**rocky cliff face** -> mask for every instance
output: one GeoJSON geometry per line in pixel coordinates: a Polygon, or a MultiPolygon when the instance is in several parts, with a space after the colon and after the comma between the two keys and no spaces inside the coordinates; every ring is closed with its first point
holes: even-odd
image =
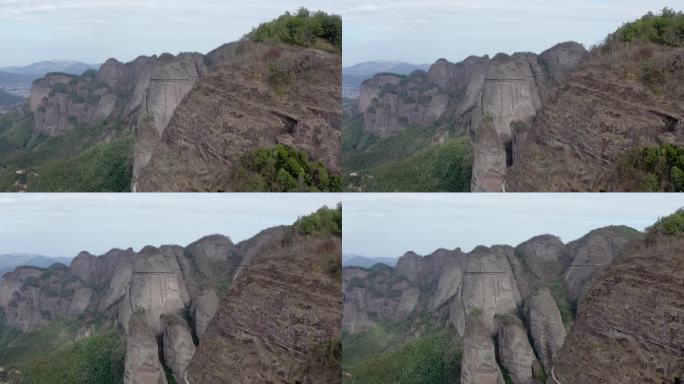
{"type": "Polygon", "coordinates": [[[33,131],[51,136],[58,136],[79,127],[105,126],[97,140],[106,141],[117,135],[129,134],[134,136],[132,189],[143,191],[211,191],[240,189],[239,174],[236,164],[242,154],[264,147],[286,144],[307,152],[314,161],[320,161],[335,173],[340,172],[341,78],[341,54],[281,44],[259,43],[244,39],[238,42],[225,45],[205,55],[197,53],[165,54],[150,57],[142,56],[129,63],[122,63],[114,59],[107,60],[98,71],[89,71],[81,76],[50,74],[34,83],[27,110],[34,115],[33,131]]]}
{"type": "MultiPolygon", "coordinates": [[[[84,319],[84,329],[94,326],[117,327],[127,343],[125,383],[166,383],[165,368],[181,383],[190,364],[206,366],[221,354],[214,355],[215,349],[227,340],[222,335],[225,330],[256,342],[252,363],[269,365],[274,362],[261,348],[280,348],[278,369],[270,373],[271,377],[283,377],[278,382],[296,382],[307,377],[314,382],[333,382],[332,364],[323,358],[326,351],[335,351],[334,342],[340,338],[341,305],[339,278],[328,274],[329,261],[341,261],[340,241],[337,237],[297,236],[291,227],[277,227],[239,244],[233,244],[229,238],[219,235],[205,237],[185,247],[166,245],[159,247],[148,246],[139,251],[115,249],[99,257],[82,251],[68,266],[57,264],[47,269],[22,267],[4,275],[0,283],[0,306],[8,325],[23,331],[35,330],[56,319],[84,319]],[[216,312],[237,321],[214,320],[216,312]],[[296,356],[285,357],[288,350],[296,356]],[[275,316],[271,321],[266,321],[269,314],[275,316]]],[[[200,382],[201,372],[193,370],[194,383],[200,382]]],[[[205,374],[215,374],[220,367],[212,366],[205,374]]]]}
{"type": "Polygon", "coordinates": [[[453,64],[443,59],[438,60],[427,72],[417,71],[406,77],[388,74],[380,74],[363,83],[360,94],[354,108],[356,113],[363,115],[364,131],[380,137],[392,136],[409,126],[439,126],[437,135],[468,136],[474,149],[472,187],[473,191],[500,191],[505,189],[505,178],[507,170],[513,163],[514,130],[517,125],[530,123],[541,108],[548,96],[586,56],[586,50],[578,43],[561,43],[538,55],[530,53],[498,54],[493,57],[470,57],[462,62],[453,64]]]}
{"type": "Polygon", "coordinates": [[[226,383],[341,383],[340,352],[342,305],[340,281],[329,261],[341,262],[341,238],[332,236],[319,236],[305,240],[302,236],[283,230],[269,232],[267,242],[262,245],[268,250],[250,257],[249,266],[240,272],[209,326],[189,366],[187,374],[188,382],[213,384],[226,383]]]}
{"type": "Polygon", "coordinates": [[[564,244],[556,237],[546,235],[533,238],[515,248],[508,246],[478,247],[470,252],[440,250],[422,258],[411,251],[400,258],[395,268],[378,264],[370,269],[347,267],[343,269],[344,312],[343,329],[350,334],[366,331],[381,321],[399,322],[410,318],[428,318],[439,324],[453,327],[464,339],[461,383],[503,383],[502,367],[514,383],[537,383],[550,371],[566,336],[566,330],[556,301],[549,291],[550,286],[569,291],[567,300],[582,303],[584,294],[608,265],[613,262],[628,244],[640,236],[639,232],[626,227],[608,227],[593,231],[578,240],[564,244]],[[601,265],[592,268],[590,273],[575,276],[579,264],[601,265]]]}
{"type": "Polygon", "coordinates": [[[674,235],[650,233],[646,239],[632,246],[600,276],[587,293],[574,325],[555,361],[555,375],[563,383],[675,383],[684,376],[684,297],[684,238],[681,233],[674,235]]]}
{"type": "Polygon", "coordinates": [[[284,144],[305,150],[314,160],[323,162],[329,169],[340,172],[341,85],[340,80],[341,62],[339,54],[282,45],[271,46],[244,41],[222,47],[208,55],[212,58],[210,75],[200,80],[189,95],[179,106],[163,135],[150,164],[137,180],[139,191],[194,191],[198,190],[225,191],[240,190],[237,162],[242,154],[261,148],[284,144]]]}
{"type": "Polygon", "coordinates": [[[626,177],[618,172],[620,157],[629,151],[666,143],[684,145],[684,105],[681,100],[684,95],[684,50],[650,43],[615,44],[595,49],[586,61],[577,67],[548,98],[543,108],[532,122],[521,125],[513,148],[515,163],[506,177],[507,190],[533,191],[620,191],[641,189],[634,177],[626,177]]]}

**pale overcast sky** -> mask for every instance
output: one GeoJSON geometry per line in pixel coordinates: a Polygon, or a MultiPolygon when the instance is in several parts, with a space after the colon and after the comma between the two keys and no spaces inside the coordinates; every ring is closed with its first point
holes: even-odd
{"type": "Polygon", "coordinates": [[[112,248],[124,248],[133,247],[136,251],[147,245],[177,244],[184,246],[204,236],[218,233],[229,236],[235,243],[249,238],[263,230],[274,226],[293,223],[298,217],[313,212],[324,205],[334,207],[340,200],[340,196],[335,194],[250,194],[229,193],[221,194],[0,194],[0,254],[15,253],[34,253],[49,256],[62,256],[73,257],[83,249],[99,256],[112,248]]]}
{"type": "Polygon", "coordinates": [[[57,59],[72,59],[90,63],[101,63],[112,56],[124,62],[129,61],[140,55],[150,55],[168,52],[175,54],[185,51],[207,52],[225,43],[237,40],[262,22],[269,21],[287,11],[294,11],[301,6],[314,10],[335,11],[337,2],[329,0],[130,0],[0,0],[0,46],[2,50],[0,57],[0,67],[12,65],[26,65],[37,61],[57,59]]]}
{"type": "Polygon", "coordinates": [[[623,23],[638,18],[650,10],[656,12],[666,6],[680,10],[684,9],[684,3],[680,0],[526,0],[522,1],[500,0],[372,0],[368,1],[342,1],[349,4],[344,11],[344,65],[348,66],[359,62],[377,59],[392,59],[416,63],[431,63],[442,57],[458,62],[470,55],[493,55],[499,52],[531,51],[540,52],[560,42],[574,40],[588,46],[599,42],[623,23]]]}
{"type": "Polygon", "coordinates": [[[643,230],[654,223],[658,218],[669,214],[684,206],[684,194],[597,194],[570,194],[552,193],[543,194],[346,194],[343,200],[343,252],[375,257],[398,257],[410,250],[422,255],[428,254],[439,248],[453,249],[459,247],[464,251],[469,251],[477,245],[507,244],[514,246],[534,236],[548,233],[559,236],[563,242],[573,241],[594,229],[609,225],[627,225],[639,230],[643,230]]]}
{"type": "Polygon", "coordinates": [[[539,52],[559,42],[573,40],[590,45],[598,42],[624,22],[637,18],[649,11],[657,11],[665,6],[682,9],[681,0],[528,0],[523,1],[493,0],[262,0],[255,1],[231,0],[0,0],[0,66],[23,65],[50,59],[72,59],[94,63],[102,62],[111,56],[127,62],[142,54],[177,53],[183,51],[207,52],[227,42],[237,40],[259,23],[270,20],[288,10],[294,10],[301,6],[343,15],[344,65],[378,59],[394,59],[417,63],[431,63],[442,56],[456,62],[472,54],[480,55],[500,52],[529,51],[539,52]]]}

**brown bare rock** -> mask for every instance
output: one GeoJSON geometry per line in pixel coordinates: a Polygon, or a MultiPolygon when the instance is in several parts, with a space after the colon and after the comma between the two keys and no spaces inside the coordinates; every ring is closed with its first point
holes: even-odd
{"type": "Polygon", "coordinates": [[[242,271],[227,294],[220,303],[219,308],[195,354],[188,370],[188,381],[192,383],[218,384],[223,383],[341,383],[339,346],[341,334],[342,301],[339,277],[330,274],[325,265],[325,255],[341,256],[340,237],[315,236],[304,241],[298,234],[286,232],[279,237],[268,240],[268,252],[252,259],[250,267],[242,271]]]}
{"type": "Polygon", "coordinates": [[[620,158],[628,151],[658,145],[667,134],[667,141],[680,145],[684,144],[684,131],[681,126],[684,119],[684,105],[681,101],[684,96],[684,49],[661,46],[649,43],[620,44],[604,48],[598,48],[550,95],[533,123],[521,126],[515,148],[515,163],[506,177],[506,186],[508,191],[625,191],[640,189],[634,178],[626,178],[618,173],[620,158]],[[663,74],[662,85],[649,83],[644,76],[644,68],[653,68],[663,74]]]}
{"type": "Polygon", "coordinates": [[[673,383],[684,374],[684,280],[684,239],[681,234],[674,235],[649,234],[649,238],[630,247],[592,286],[580,308],[578,316],[555,363],[555,374],[562,383],[641,383],[650,384],[673,383]]]}
{"type": "Polygon", "coordinates": [[[314,161],[321,161],[330,169],[339,173],[340,164],[341,84],[340,80],[341,62],[340,55],[301,47],[259,44],[248,41],[241,41],[219,49],[207,56],[223,59],[214,65],[208,75],[200,79],[192,90],[179,106],[165,131],[147,167],[141,172],[136,189],[140,191],[238,191],[244,188],[236,167],[240,155],[260,148],[286,144],[306,151],[314,161]]]}

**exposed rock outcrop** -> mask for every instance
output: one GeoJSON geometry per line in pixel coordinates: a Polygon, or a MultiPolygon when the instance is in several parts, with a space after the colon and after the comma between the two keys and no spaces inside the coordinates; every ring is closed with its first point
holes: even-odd
{"type": "Polygon", "coordinates": [[[163,318],[164,327],[163,336],[163,345],[164,363],[171,371],[176,382],[181,383],[185,383],[184,374],[195,352],[196,347],[188,327],[184,319],[176,315],[170,315],[163,318]]]}
{"type": "Polygon", "coordinates": [[[461,367],[461,372],[460,383],[465,384],[505,384],[498,364],[496,360],[496,354],[494,342],[490,336],[490,332],[486,325],[481,322],[477,314],[470,314],[468,321],[467,328],[464,339],[463,356],[461,367]]]}
{"type": "Polygon", "coordinates": [[[192,304],[191,313],[193,314],[195,334],[200,341],[203,338],[210,321],[214,316],[218,307],[219,301],[218,297],[213,289],[208,289],[201,292],[194,300],[192,304]]]}
{"type": "Polygon", "coordinates": [[[222,191],[249,190],[238,166],[241,156],[261,148],[285,144],[307,153],[313,161],[322,163],[334,173],[340,173],[341,109],[341,54],[322,50],[278,43],[255,42],[249,38],[225,45],[205,55],[197,53],[163,54],[159,56],[141,56],[126,64],[110,58],[97,71],[91,70],[81,76],[50,74],[35,82],[28,103],[28,112],[33,114],[33,131],[50,136],[59,136],[78,128],[93,130],[91,141],[99,144],[122,136],[134,138],[131,189],[135,191],[222,191]]]}
{"type": "Polygon", "coordinates": [[[498,359],[501,365],[507,372],[514,384],[535,384],[534,372],[535,364],[539,364],[532,349],[529,342],[527,333],[523,326],[522,322],[514,316],[508,315],[497,317],[497,325],[498,359]]]}
{"type": "Polygon", "coordinates": [[[518,145],[516,127],[531,124],[548,96],[585,59],[587,52],[579,43],[567,42],[555,46],[538,55],[530,53],[498,54],[492,58],[472,56],[459,63],[452,64],[442,58],[433,64],[428,72],[417,71],[408,76],[380,74],[364,82],[354,108],[355,113],[363,116],[363,126],[365,131],[381,138],[392,136],[411,126],[438,126],[436,137],[447,135],[468,136],[473,148],[473,168],[471,190],[476,191],[501,191],[506,189],[506,176],[508,169],[516,160],[514,148],[518,145]]]}
{"type": "Polygon", "coordinates": [[[142,313],[137,313],[130,318],[129,336],[126,340],[126,352],[125,365],[124,384],[166,384],[167,382],[164,370],[160,362],[157,342],[145,318],[142,313]]]}
{"type": "Polygon", "coordinates": [[[183,254],[183,248],[176,246],[163,246],[159,248],[148,246],[141,250],[133,265],[132,277],[128,292],[119,305],[119,323],[128,331],[128,322],[132,315],[138,311],[144,311],[144,316],[153,334],[157,337],[163,332],[163,328],[161,319],[163,315],[181,315],[190,303],[190,297],[188,293],[178,260],[183,254]]]}
{"type": "Polygon", "coordinates": [[[87,338],[95,328],[116,328],[126,343],[125,384],[166,384],[166,370],[172,374],[177,383],[184,383],[186,371],[194,360],[193,382],[213,382],[207,378],[230,367],[240,367],[224,377],[243,377],[248,381],[259,376],[278,378],[278,382],[336,383],[341,379],[339,364],[342,308],[340,290],[341,238],[314,234],[301,235],[293,227],[283,226],[266,230],[248,240],[235,244],[223,235],[207,236],[185,247],[166,245],[159,247],[148,246],[139,251],[114,249],[99,257],[82,251],[69,266],[56,264],[48,268],[20,267],[4,275],[0,282],[0,307],[9,326],[24,331],[34,331],[54,320],[83,321],[84,325],[75,335],[76,340],[87,338]],[[232,363],[221,360],[234,356],[232,363]]]}
{"type": "Polygon", "coordinates": [[[215,384],[224,383],[341,383],[340,346],[342,309],[340,279],[326,267],[325,255],[342,255],[340,237],[318,236],[304,242],[298,235],[283,231],[279,234],[273,233],[266,253],[252,259],[251,266],[241,272],[220,304],[188,369],[188,382],[215,384]]]}
{"type": "Polygon", "coordinates": [[[645,239],[632,245],[595,281],[579,309],[578,316],[555,362],[555,374],[562,383],[675,383],[684,376],[684,289],[684,238],[681,233],[674,235],[651,233],[645,239]]]}
{"type": "Polygon", "coordinates": [[[240,156],[252,150],[284,144],[305,150],[316,161],[322,161],[331,171],[340,172],[341,79],[341,55],[292,46],[278,45],[272,46],[245,41],[220,48],[210,55],[221,58],[206,77],[201,78],[188,96],[177,108],[148,166],[138,177],[137,191],[234,191],[245,190],[239,183],[236,166],[240,156]]]}
{"type": "Polygon", "coordinates": [[[350,334],[363,332],[382,322],[396,323],[418,318],[410,328],[425,320],[455,329],[458,335],[464,337],[464,356],[462,364],[462,382],[498,382],[505,372],[514,383],[537,384],[550,372],[566,336],[566,330],[557,301],[548,289],[554,287],[567,312],[571,304],[581,300],[583,294],[562,296],[565,278],[569,293],[573,287],[579,292],[585,292],[606,267],[616,260],[626,246],[640,237],[640,232],[627,227],[614,226],[595,230],[577,240],[564,244],[556,236],[544,235],[535,237],[515,247],[497,245],[490,247],[478,246],[468,253],[441,249],[423,257],[409,251],[399,259],[395,268],[380,264],[368,269],[357,267],[343,267],[344,316],[343,329],[350,334]],[[578,266],[574,263],[606,264],[579,279],[568,278],[578,266]]]}
{"type": "Polygon", "coordinates": [[[515,143],[513,156],[516,160],[506,177],[506,188],[510,191],[618,191],[643,190],[638,177],[618,173],[621,157],[629,151],[656,146],[663,142],[684,145],[684,105],[681,101],[684,96],[684,49],[661,46],[649,43],[621,43],[595,49],[586,61],[577,67],[547,99],[533,123],[522,126],[515,143]],[[654,72],[655,79],[648,76],[654,72]]]}
{"type": "Polygon", "coordinates": [[[533,345],[541,364],[544,368],[545,372],[550,372],[551,368],[566,337],[566,331],[563,325],[560,313],[553,298],[548,290],[543,289],[532,295],[527,304],[528,308],[527,318],[529,323],[530,335],[533,341],[533,345]]]}

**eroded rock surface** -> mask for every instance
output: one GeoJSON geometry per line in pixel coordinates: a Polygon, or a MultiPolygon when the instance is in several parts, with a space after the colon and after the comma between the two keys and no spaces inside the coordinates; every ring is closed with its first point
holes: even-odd
{"type": "Polygon", "coordinates": [[[672,383],[684,373],[684,298],[684,239],[681,233],[676,235],[649,234],[647,238],[633,245],[598,278],[587,293],[576,320],[555,362],[555,372],[560,382],[603,383],[609,384],[628,383],[672,383]]]}
{"type": "Polygon", "coordinates": [[[341,336],[342,298],[339,278],[326,270],[324,254],[341,254],[341,242],[339,237],[319,236],[303,243],[298,235],[285,232],[271,233],[267,252],[252,259],[251,266],[241,272],[222,301],[200,344],[188,370],[188,380],[192,383],[218,384],[223,383],[341,383],[339,348],[334,346],[341,336]]]}

